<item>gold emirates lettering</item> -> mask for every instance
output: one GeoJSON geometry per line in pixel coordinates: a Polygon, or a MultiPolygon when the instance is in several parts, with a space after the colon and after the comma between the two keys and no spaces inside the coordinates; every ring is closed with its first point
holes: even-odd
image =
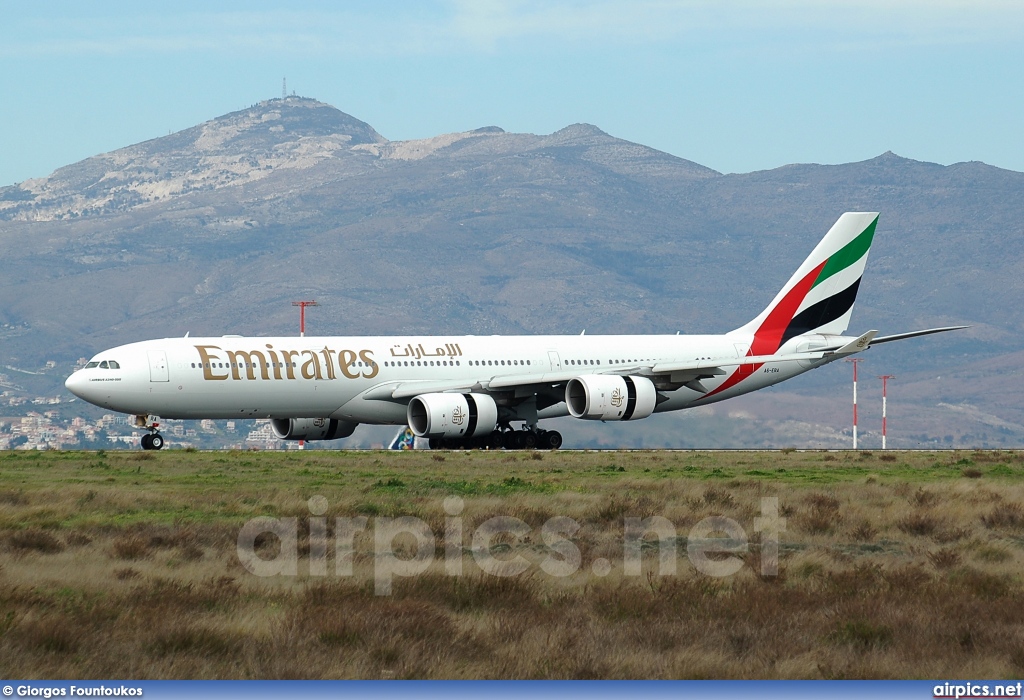
{"type": "Polygon", "coordinates": [[[261,380],[297,379],[296,370],[303,379],[332,380],[337,378],[336,369],[344,377],[350,379],[364,378],[371,379],[378,375],[379,368],[373,357],[373,351],[367,349],[334,351],[325,346],[322,350],[275,350],[272,345],[266,344],[266,350],[225,350],[215,345],[195,345],[205,380],[217,381],[226,380],[261,380]],[[359,359],[366,365],[361,368],[354,366],[359,359]]]}

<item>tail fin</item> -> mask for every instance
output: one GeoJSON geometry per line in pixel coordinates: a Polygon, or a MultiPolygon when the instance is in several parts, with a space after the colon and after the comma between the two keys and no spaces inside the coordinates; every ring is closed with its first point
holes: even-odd
{"type": "Polygon", "coordinates": [[[767,355],[775,353],[787,340],[798,335],[814,332],[839,335],[846,331],[877,223],[878,213],[847,213],[842,215],[765,310],[753,320],[733,333],[752,334],[754,338],[750,350],[750,355],[767,355]]]}

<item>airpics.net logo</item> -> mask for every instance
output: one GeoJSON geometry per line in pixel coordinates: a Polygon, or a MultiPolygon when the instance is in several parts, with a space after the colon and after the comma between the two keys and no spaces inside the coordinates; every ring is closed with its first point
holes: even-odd
{"type": "MultiPolygon", "coordinates": [[[[445,575],[458,576],[477,573],[503,577],[522,575],[534,568],[551,577],[568,577],[582,570],[583,554],[572,538],[583,528],[577,520],[562,516],[550,517],[536,530],[519,517],[491,516],[469,531],[463,518],[464,500],[456,496],[445,498],[442,505],[446,517],[440,537],[424,519],[413,516],[389,517],[335,517],[328,528],[328,499],[317,494],[308,500],[308,554],[303,573],[317,577],[355,575],[356,540],[372,539],[371,561],[375,595],[391,595],[394,579],[425,574],[434,564],[442,564],[445,575]],[[532,560],[522,555],[525,550],[538,555],[532,560]],[[327,553],[333,548],[333,563],[327,553]]],[[[752,542],[739,522],[724,516],[708,516],[682,534],[668,518],[654,514],[646,518],[624,516],[621,569],[624,577],[642,576],[644,555],[657,548],[657,576],[674,576],[677,572],[677,544],[685,533],[686,558],[700,574],[722,578],[738,573],[746,564],[752,542]]],[[[246,570],[259,577],[300,576],[300,519],[296,517],[257,517],[246,522],[238,533],[236,545],[237,558],[246,570]]],[[[765,577],[777,576],[780,538],[785,529],[776,497],[763,497],[760,514],[751,521],[759,550],[758,574],[765,577]]],[[[603,578],[613,572],[613,561],[598,557],[589,563],[592,574],[603,578]]]]}
{"type": "Polygon", "coordinates": [[[960,683],[945,682],[939,685],[935,685],[933,689],[933,697],[946,699],[965,700],[980,698],[1022,698],[1023,682],[998,684],[960,683]]]}

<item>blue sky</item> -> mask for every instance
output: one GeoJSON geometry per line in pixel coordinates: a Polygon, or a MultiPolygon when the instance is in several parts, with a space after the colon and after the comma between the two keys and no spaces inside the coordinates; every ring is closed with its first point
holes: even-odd
{"type": "Polygon", "coordinates": [[[0,2],[0,29],[0,186],[39,176],[86,157],[179,130],[280,94],[282,77],[297,94],[320,99],[371,124],[388,139],[411,139],[493,125],[517,132],[548,133],[575,122],[593,123],[614,136],[642,143],[726,172],[748,172],[796,162],[840,163],[867,159],[889,150],[910,158],[946,164],[973,159],[1024,172],[1024,3],[1016,0],[832,0],[719,1],[715,0],[396,2],[175,2],[0,2]]]}

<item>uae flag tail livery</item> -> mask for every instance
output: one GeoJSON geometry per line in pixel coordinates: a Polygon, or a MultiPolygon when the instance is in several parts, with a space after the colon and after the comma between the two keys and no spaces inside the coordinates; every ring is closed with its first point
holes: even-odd
{"type": "Polygon", "coordinates": [[[135,416],[144,449],[161,449],[166,441],[159,431],[160,419],[269,419],[273,433],[280,440],[331,440],[349,437],[359,424],[407,425],[411,445],[419,438],[432,448],[555,449],[563,443],[559,432],[541,427],[544,420],[561,417],[598,421],[636,421],[657,413],[704,405],[767,387],[879,344],[963,327],[929,329],[879,337],[876,330],[846,335],[878,220],[877,213],[844,213],[775,297],[754,320],[733,331],[716,335],[379,336],[183,337],[137,342],[101,352],[65,381],[69,391],[91,403],[135,416]]]}
{"type": "MultiPolygon", "coordinates": [[[[812,334],[841,337],[848,328],[855,300],[865,267],[878,220],[878,213],[848,212],[842,215],[764,311],[747,324],[729,334],[749,344],[748,357],[774,355],[791,339],[812,334]]],[[[759,369],[761,364],[742,365],[708,396],[725,392],[759,369]]]]}

